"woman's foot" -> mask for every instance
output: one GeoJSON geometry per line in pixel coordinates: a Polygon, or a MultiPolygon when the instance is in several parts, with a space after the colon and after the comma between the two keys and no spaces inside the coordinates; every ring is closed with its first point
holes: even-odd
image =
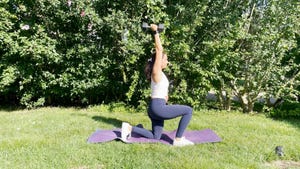
{"type": "Polygon", "coordinates": [[[180,137],[182,138],[175,138],[173,142],[173,145],[176,146],[181,146],[194,145],[194,143],[188,140],[184,137],[180,137]]]}
{"type": "Polygon", "coordinates": [[[132,128],[130,124],[125,122],[122,123],[121,138],[123,141],[127,141],[127,139],[131,137],[131,128],[132,128]]]}

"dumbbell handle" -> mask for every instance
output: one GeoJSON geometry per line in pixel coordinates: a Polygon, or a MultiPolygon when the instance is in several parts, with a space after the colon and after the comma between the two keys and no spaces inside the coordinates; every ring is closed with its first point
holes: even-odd
{"type": "MultiPolygon", "coordinates": [[[[148,29],[151,28],[149,24],[144,22],[142,24],[142,28],[148,29]]],[[[163,24],[159,24],[158,26],[158,30],[162,30],[161,31],[164,29],[164,25],[163,24]]]]}

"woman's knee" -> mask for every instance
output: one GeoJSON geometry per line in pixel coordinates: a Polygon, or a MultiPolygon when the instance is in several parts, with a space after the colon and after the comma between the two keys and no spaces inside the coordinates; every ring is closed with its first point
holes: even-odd
{"type": "Polygon", "coordinates": [[[189,106],[187,106],[187,110],[188,114],[191,114],[191,116],[193,112],[193,108],[189,106]]]}
{"type": "Polygon", "coordinates": [[[158,139],[159,140],[160,139],[162,135],[162,130],[163,132],[162,128],[156,129],[158,128],[154,129],[153,134],[154,139],[158,139]]]}
{"type": "Polygon", "coordinates": [[[158,139],[157,140],[161,139],[162,134],[154,134],[154,139],[158,139]]]}

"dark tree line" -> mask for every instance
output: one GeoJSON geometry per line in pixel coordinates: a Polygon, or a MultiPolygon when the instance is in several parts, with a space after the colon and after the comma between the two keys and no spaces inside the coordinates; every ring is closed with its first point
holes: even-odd
{"type": "Polygon", "coordinates": [[[214,90],[218,97],[217,101],[218,108],[230,110],[233,104],[231,97],[238,97],[240,109],[245,112],[252,112],[257,99],[264,99],[267,106],[269,98],[279,98],[299,102],[299,30],[299,2],[295,0],[283,0],[215,1],[210,0],[202,1],[191,0],[183,1],[145,0],[117,1],[91,0],[87,1],[71,0],[1,0],[0,5],[0,103],[20,105],[30,108],[39,106],[56,105],[86,105],[118,102],[122,102],[135,107],[145,105],[149,96],[149,86],[143,73],[145,64],[151,53],[153,46],[152,36],[141,29],[141,22],[156,23],[164,23],[165,29],[161,35],[163,43],[173,65],[167,70],[169,77],[173,82],[170,97],[170,102],[189,104],[196,108],[209,105],[206,97],[208,90],[214,90]]]}

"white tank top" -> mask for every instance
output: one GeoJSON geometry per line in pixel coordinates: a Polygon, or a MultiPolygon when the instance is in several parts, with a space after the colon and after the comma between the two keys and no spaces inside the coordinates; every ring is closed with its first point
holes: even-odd
{"type": "Polygon", "coordinates": [[[168,93],[169,81],[163,72],[162,73],[161,81],[159,83],[155,83],[152,78],[151,76],[151,97],[154,98],[164,98],[164,100],[167,95],[168,97],[168,93]]]}

